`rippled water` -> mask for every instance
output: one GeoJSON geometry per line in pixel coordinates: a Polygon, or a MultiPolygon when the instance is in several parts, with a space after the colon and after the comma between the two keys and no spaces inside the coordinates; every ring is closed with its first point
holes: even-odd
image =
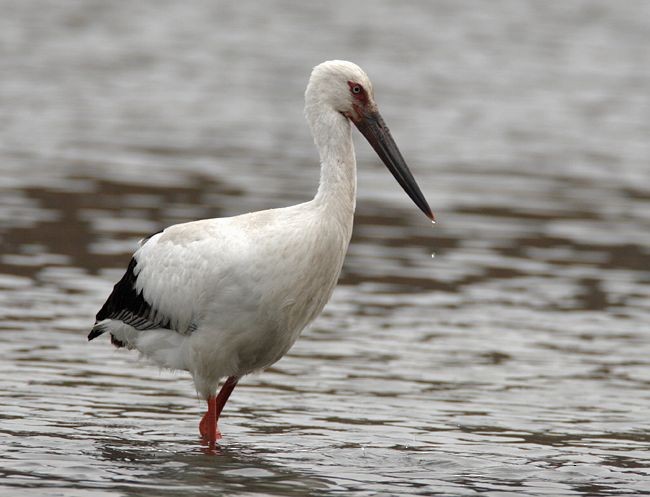
{"type": "Polygon", "coordinates": [[[650,493],[650,303],[650,3],[642,1],[352,2],[196,2],[0,1],[0,220],[1,466],[2,495],[477,495],[629,495],[650,493]],[[200,443],[196,426],[203,409],[186,374],[161,371],[99,341],[85,342],[90,325],[140,237],[173,223],[306,201],[315,191],[318,160],[302,117],[302,94],[311,66],[333,57],[355,60],[371,74],[382,111],[440,221],[433,229],[399,189],[362,140],[358,140],[360,197],[355,233],[340,284],[324,314],[281,362],[265,373],[244,379],[228,404],[220,427],[226,436],[213,452],[200,443]]]}

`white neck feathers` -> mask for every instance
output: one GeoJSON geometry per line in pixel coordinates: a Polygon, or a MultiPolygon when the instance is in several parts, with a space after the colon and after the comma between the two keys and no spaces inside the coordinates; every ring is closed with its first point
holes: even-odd
{"type": "Polygon", "coordinates": [[[314,200],[351,217],[354,211],[356,199],[356,163],[349,119],[320,101],[310,102],[308,98],[305,110],[306,117],[311,129],[314,140],[319,152],[321,164],[320,184],[314,200]]]}

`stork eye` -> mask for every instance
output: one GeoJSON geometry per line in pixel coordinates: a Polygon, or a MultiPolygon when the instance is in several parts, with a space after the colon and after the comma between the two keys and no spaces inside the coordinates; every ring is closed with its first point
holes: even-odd
{"type": "Polygon", "coordinates": [[[367,99],[367,95],[365,90],[362,85],[353,81],[348,81],[348,85],[351,93],[353,94],[354,98],[360,101],[365,103],[367,99]]]}

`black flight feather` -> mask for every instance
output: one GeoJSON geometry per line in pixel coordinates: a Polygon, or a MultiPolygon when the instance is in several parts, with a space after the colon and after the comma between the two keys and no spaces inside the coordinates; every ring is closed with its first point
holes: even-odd
{"type": "MultiPolygon", "coordinates": [[[[145,300],[141,292],[136,292],[136,282],[137,278],[134,271],[137,264],[136,259],[132,258],[125,273],[121,279],[115,286],[111,294],[96,316],[96,323],[109,319],[118,320],[139,330],[162,328],[171,329],[170,319],[163,316],[145,300]]],[[[87,337],[90,341],[108,330],[106,326],[96,325],[87,337]]]]}

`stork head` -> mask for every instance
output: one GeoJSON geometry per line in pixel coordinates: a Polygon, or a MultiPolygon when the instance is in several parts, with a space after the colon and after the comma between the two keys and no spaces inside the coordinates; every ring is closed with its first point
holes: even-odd
{"type": "MultiPolygon", "coordinates": [[[[309,116],[309,109],[331,109],[339,113],[353,123],[368,141],[383,162],[407,194],[427,217],[434,221],[434,216],[429,206],[399,150],[375,103],[372,85],[366,73],[355,64],[347,61],[335,60],[321,63],[313,69],[305,95],[306,107],[309,116]]],[[[318,119],[318,113],[312,113],[311,117],[318,119]]]]}
{"type": "Polygon", "coordinates": [[[376,107],[374,103],[372,85],[368,77],[362,69],[352,62],[337,60],[323,62],[313,69],[306,92],[306,103],[316,103],[330,107],[352,120],[359,119],[364,108],[376,107]]]}

